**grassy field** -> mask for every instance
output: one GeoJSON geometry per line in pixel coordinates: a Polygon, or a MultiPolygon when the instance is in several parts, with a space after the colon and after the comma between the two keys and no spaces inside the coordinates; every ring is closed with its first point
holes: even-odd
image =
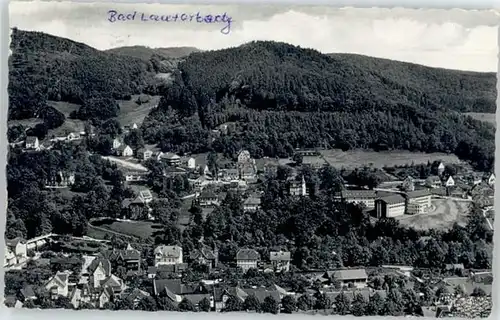
{"type": "Polygon", "coordinates": [[[152,96],[149,102],[140,105],[136,103],[138,95],[133,95],[131,100],[122,100],[118,101],[120,108],[120,112],[117,118],[121,125],[124,126],[128,125],[130,126],[135,123],[139,126],[141,125],[145,118],[154,107],[156,107],[160,99],[160,96],[152,96]]]}
{"type": "Polygon", "coordinates": [[[456,222],[463,227],[467,222],[467,214],[468,216],[470,202],[464,201],[460,201],[449,199],[434,199],[432,201],[433,207],[429,213],[416,215],[405,215],[397,218],[401,225],[412,227],[419,230],[438,229],[448,229],[456,222]]]}
{"type": "Polygon", "coordinates": [[[467,115],[477,120],[490,123],[496,126],[496,115],[493,113],[476,113],[472,112],[470,113],[464,113],[467,115]]]}
{"type": "Polygon", "coordinates": [[[333,166],[340,168],[340,167],[351,168],[367,165],[371,165],[374,167],[381,168],[384,166],[393,166],[398,165],[427,163],[429,161],[434,162],[432,161],[440,160],[446,163],[458,163],[459,159],[455,155],[440,153],[427,153],[404,151],[379,152],[364,150],[352,150],[345,152],[338,149],[320,151],[328,163],[333,166]]]}
{"type": "Polygon", "coordinates": [[[99,222],[94,222],[93,225],[102,228],[122,234],[141,238],[145,239],[154,237],[156,232],[161,231],[161,225],[157,224],[153,222],[145,221],[120,221],[104,222],[99,222]]]}
{"type": "Polygon", "coordinates": [[[64,114],[67,119],[71,113],[71,112],[76,111],[80,108],[80,105],[66,102],[54,101],[48,101],[48,105],[52,106],[60,112],[64,114]]]}

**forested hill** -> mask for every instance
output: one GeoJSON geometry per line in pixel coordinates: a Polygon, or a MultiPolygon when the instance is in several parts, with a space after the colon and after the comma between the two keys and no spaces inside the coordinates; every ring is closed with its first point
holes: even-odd
{"type": "Polygon", "coordinates": [[[200,152],[212,149],[232,155],[240,148],[247,148],[254,157],[269,156],[285,157],[293,154],[295,148],[311,148],[320,147],[349,149],[364,148],[379,150],[403,149],[430,152],[449,152],[471,161],[480,169],[489,170],[493,167],[494,140],[495,130],[493,126],[476,121],[460,113],[468,111],[495,112],[495,74],[465,72],[427,67],[406,63],[353,55],[328,55],[283,43],[258,41],[229,49],[192,53],[180,63],[174,84],[165,94],[157,110],[148,117],[144,124],[144,137],[150,143],[160,141],[161,148],[183,152],[200,152]],[[210,130],[224,123],[231,124],[228,133],[220,137],[210,137],[210,130]]]}
{"type": "MultiPolygon", "coordinates": [[[[133,57],[113,54],[97,50],[86,45],[66,39],[38,32],[32,32],[12,29],[11,46],[12,54],[9,58],[9,119],[21,119],[34,117],[41,109],[46,108],[48,100],[65,101],[79,104],[88,109],[99,109],[103,106],[110,105],[109,101],[117,99],[127,99],[133,94],[142,92],[150,86],[156,70],[153,62],[133,57]]],[[[103,107],[102,114],[97,114],[93,111],[89,112],[82,110],[81,114],[90,114],[98,118],[106,118],[115,114],[117,106],[111,103],[110,111],[103,107]]]]}
{"type": "Polygon", "coordinates": [[[106,50],[106,52],[123,55],[131,56],[143,59],[144,60],[150,60],[154,55],[161,57],[165,59],[177,59],[185,57],[194,52],[200,52],[200,50],[196,48],[192,47],[178,47],[156,48],[151,48],[143,46],[125,46],[123,47],[119,47],[106,50]]]}
{"type": "Polygon", "coordinates": [[[492,73],[474,73],[440,69],[405,63],[354,55],[326,55],[314,50],[306,49],[283,43],[260,41],[229,49],[191,54],[180,66],[185,83],[196,91],[205,91],[206,94],[222,96],[225,92],[229,92],[245,101],[246,106],[261,109],[282,109],[306,111],[326,110],[331,111],[343,111],[375,108],[379,110],[396,107],[400,104],[422,106],[429,109],[450,109],[460,111],[495,112],[496,76],[492,73]]]}

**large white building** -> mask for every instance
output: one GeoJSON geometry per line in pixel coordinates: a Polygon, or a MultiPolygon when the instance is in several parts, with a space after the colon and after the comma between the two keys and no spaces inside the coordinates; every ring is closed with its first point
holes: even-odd
{"type": "Polygon", "coordinates": [[[375,201],[375,206],[376,210],[377,218],[383,218],[388,217],[386,218],[401,216],[405,214],[406,200],[404,197],[399,194],[396,194],[380,198],[375,201]]]}
{"type": "Polygon", "coordinates": [[[155,262],[155,266],[162,265],[170,265],[181,264],[183,261],[183,249],[179,246],[172,246],[160,245],[154,250],[155,262]]]}
{"type": "Polygon", "coordinates": [[[256,250],[250,249],[241,249],[237,252],[236,259],[238,268],[239,266],[245,272],[250,269],[253,268],[257,268],[258,266],[258,262],[260,259],[260,255],[256,250]]]}

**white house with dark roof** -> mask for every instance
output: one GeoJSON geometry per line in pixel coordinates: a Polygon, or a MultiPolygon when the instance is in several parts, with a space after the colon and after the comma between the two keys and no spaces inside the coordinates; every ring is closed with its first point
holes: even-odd
{"type": "Polygon", "coordinates": [[[335,280],[339,281],[343,286],[347,286],[352,285],[359,289],[365,288],[367,285],[368,276],[365,269],[362,268],[358,269],[349,269],[330,271],[327,272],[327,277],[330,281],[335,280]]]}
{"type": "Polygon", "coordinates": [[[406,204],[406,199],[399,194],[395,194],[389,196],[383,197],[375,200],[375,205],[377,218],[385,218],[401,216],[405,214],[406,204]]]}
{"type": "Polygon", "coordinates": [[[245,272],[250,269],[253,268],[257,269],[258,265],[258,261],[260,261],[260,255],[256,250],[250,249],[241,249],[236,253],[236,258],[237,266],[241,268],[245,272]]]}
{"type": "Polygon", "coordinates": [[[6,240],[5,244],[6,248],[5,253],[5,260],[4,265],[11,265],[23,263],[27,260],[27,242],[23,239],[18,237],[14,239],[6,240]]]}
{"type": "Polygon", "coordinates": [[[202,207],[217,206],[221,203],[218,197],[214,192],[208,190],[203,192],[197,197],[197,200],[198,204],[202,207]]]}
{"type": "Polygon", "coordinates": [[[68,297],[69,293],[69,271],[59,271],[45,284],[45,288],[50,294],[52,299],[57,299],[59,296],[68,297]]]}
{"type": "Polygon", "coordinates": [[[260,209],[261,204],[261,200],[259,197],[255,196],[249,196],[243,203],[243,209],[246,211],[255,211],[260,209]]]}
{"type": "Polygon", "coordinates": [[[164,265],[172,265],[179,264],[183,263],[183,251],[181,247],[175,245],[173,246],[161,245],[154,249],[155,262],[155,266],[164,265]]]}
{"type": "Polygon", "coordinates": [[[430,188],[439,188],[442,186],[442,182],[440,178],[437,176],[429,176],[425,181],[425,186],[426,186],[430,188]]]}
{"type": "Polygon", "coordinates": [[[161,155],[161,160],[162,160],[168,165],[172,166],[176,166],[180,164],[181,160],[180,156],[177,156],[179,155],[172,153],[168,152],[161,155]]]}
{"type": "Polygon", "coordinates": [[[115,151],[116,150],[121,146],[122,146],[122,141],[120,139],[116,138],[115,138],[112,143],[112,147],[115,151]]]}
{"type": "Polygon", "coordinates": [[[270,259],[271,263],[276,271],[282,272],[286,272],[290,270],[291,253],[287,251],[271,251],[270,254],[270,259]]]}
{"type": "Polygon", "coordinates": [[[130,157],[134,155],[133,150],[130,146],[126,145],[120,145],[116,150],[116,155],[119,156],[126,157],[130,157]]]}

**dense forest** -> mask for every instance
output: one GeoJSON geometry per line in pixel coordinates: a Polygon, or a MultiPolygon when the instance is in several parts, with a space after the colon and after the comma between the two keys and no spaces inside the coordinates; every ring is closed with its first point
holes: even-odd
{"type": "MultiPolygon", "coordinates": [[[[156,90],[154,76],[160,67],[161,61],[154,57],[147,61],[134,57],[109,53],[97,50],[84,44],[38,32],[29,32],[13,29],[11,45],[12,54],[9,59],[9,120],[37,117],[40,109],[45,108],[48,100],[69,102],[83,105],[83,109],[90,105],[99,105],[104,115],[96,115],[97,118],[106,118],[116,116],[115,107],[112,103],[109,111],[107,107],[109,99],[130,99],[132,94],[156,90]]],[[[84,109],[80,114],[88,114],[84,109]]]]}
{"type": "Polygon", "coordinates": [[[95,123],[118,116],[120,106],[112,100],[125,99],[136,93],[153,93],[162,95],[159,107],[150,113],[141,129],[144,142],[159,145],[163,150],[182,153],[216,151],[231,155],[243,148],[249,149],[253,157],[284,157],[292,155],[296,148],[325,148],[390,150],[401,149],[416,151],[453,153],[469,161],[479,170],[493,170],[494,126],[466,117],[463,112],[495,112],[496,78],[494,73],[480,73],[449,70],[356,55],[340,54],[325,55],[319,52],[282,43],[259,41],[223,50],[199,52],[189,47],[176,52],[169,49],[150,49],[142,47],[129,47],[107,51],[100,51],[69,40],[40,33],[13,30],[11,45],[9,95],[10,93],[9,119],[49,117],[48,123],[54,128],[64,120],[56,110],[47,110],[46,100],[77,102],[82,108],[72,116],[95,123]],[[172,74],[173,83],[159,85],[155,74],[167,72],[172,74]],[[230,124],[222,135],[212,131],[222,124],[230,124]],[[190,54],[172,63],[169,54],[175,59],[185,54],[190,54]]]}

